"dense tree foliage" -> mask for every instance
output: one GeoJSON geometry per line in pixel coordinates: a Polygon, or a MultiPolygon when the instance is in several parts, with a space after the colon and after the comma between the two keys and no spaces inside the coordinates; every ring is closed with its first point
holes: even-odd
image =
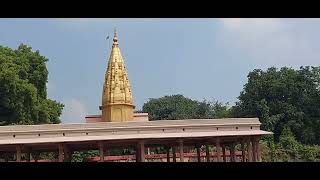
{"type": "Polygon", "coordinates": [[[306,145],[301,143],[297,141],[294,135],[288,127],[286,126],[283,130],[279,138],[279,142],[275,143],[272,139],[273,138],[265,138],[262,142],[262,157],[263,161],[270,162],[319,162],[320,160],[320,146],[316,145],[306,145]]]}
{"type": "Polygon", "coordinates": [[[142,110],[144,112],[149,112],[149,120],[166,120],[187,119],[215,118],[226,117],[230,116],[230,109],[225,105],[216,101],[217,102],[209,102],[205,101],[205,100],[201,102],[187,98],[182,95],[173,95],[169,96],[165,96],[160,98],[155,99],[155,98],[151,99],[143,105],[142,110]]]}
{"type": "Polygon", "coordinates": [[[248,82],[244,85],[244,89],[239,96],[239,101],[234,108],[235,115],[241,117],[259,117],[262,124],[262,129],[273,131],[275,135],[275,140],[278,142],[284,127],[288,127],[292,131],[294,136],[300,142],[308,144],[320,144],[320,67],[301,67],[298,71],[290,68],[282,68],[278,70],[275,68],[270,68],[265,71],[258,69],[249,73],[248,78],[248,82]]]}
{"type": "Polygon", "coordinates": [[[60,123],[59,117],[63,109],[63,105],[53,100],[47,99],[47,94],[46,85],[48,78],[48,71],[46,65],[47,59],[38,52],[40,51],[32,51],[31,47],[21,44],[16,50],[6,47],[0,46],[0,125],[21,124],[31,124],[54,123],[60,123]]]}

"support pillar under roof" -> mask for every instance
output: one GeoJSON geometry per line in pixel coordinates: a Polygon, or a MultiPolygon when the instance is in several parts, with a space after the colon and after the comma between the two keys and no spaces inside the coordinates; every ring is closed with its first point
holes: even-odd
{"type": "Polygon", "coordinates": [[[180,159],[180,162],[184,162],[184,153],[183,140],[180,140],[179,143],[180,159]]]}
{"type": "Polygon", "coordinates": [[[170,147],[167,145],[165,146],[166,150],[167,158],[167,162],[170,162],[170,147]]]}
{"type": "Polygon", "coordinates": [[[257,161],[260,162],[262,161],[261,156],[261,150],[259,140],[260,142],[260,137],[256,137],[256,145],[257,157],[257,161]]]}
{"type": "Polygon", "coordinates": [[[136,158],[137,162],[145,162],[145,145],[143,141],[139,141],[137,145],[136,158]]]}
{"type": "Polygon", "coordinates": [[[235,144],[233,141],[230,146],[230,152],[231,158],[231,162],[236,162],[235,146],[235,144]]]}
{"type": "Polygon", "coordinates": [[[253,162],[257,162],[257,144],[255,139],[253,138],[251,139],[252,143],[252,147],[253,157],[253,162]]]}
{"type": "Polygon", "coordinates": [[[210,156],[209,145],[206,145],[206,161],[209,162],[210,162],[210,156]]]}
{"type": "Polygon", "coordinates": [[[58,160],[59,162],[63,162],[64,160],[64,155],[63,144],[59,144],[58,147],[58,160]]]}
{"type": "Polygon", "coordinates": [[[225,145],[222,146],[223,158],[223,162],[226,162],[226,149],[225,145]]]}
{"type": "Polygon", "coordinates": [[[104,144],[101,142],[98,143],[99,149],[100,160],[98,161],[103,162],[104,162],[104,144]]]}
{"type": "Polygon", "coordinates": [[[220,140],[218,137],[216,140],[216,144],[217,158],[217,162],[221,162],[221,151],[220,140]]]}
{"type": "Polygon", "coordinates": [[[176,162],[176,149],[175,144],[172,148],[173,160],[173,162],[176,162]]]}
{"type": "Polygon", "coordinates": [[[17,145],[16,148],[16,160],[17,162],[21,162],[21,157],[22,149],[21,145],[17,145]]]}
{"type": "Polygon", "coordinates": [[[200,148],[199,144],[196,144],[197,160],[199,162],[201,162],[201,155],[200,148]]]}
{"type": "Polygon", "coordinates": [[[242,158],[241,157],[242,162],[245,162],[246,158],[246,155],[245,146],[244,142],[241,142],[242,158]]]}

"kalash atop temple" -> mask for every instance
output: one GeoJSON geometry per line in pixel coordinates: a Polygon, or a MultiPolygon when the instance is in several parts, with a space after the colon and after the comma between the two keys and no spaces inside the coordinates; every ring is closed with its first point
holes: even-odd
{"type": "Polygon", "coordinates": [[[261,153],[259,141],[262,136],[271,134],[273,133],[260,130],[260,123],[258,118],[242,118],[208,119],[166,120],[148,121],[148,113],[134,113],[134,106],[132,93],[128,76],[122,55],[120,51],[117,33],[115,32],[107,70],[103,87],[101,110],[101,115],[89,115],[86,117],[86,123],[74,124],[57,124],[0,126],[0,152],[12,156],[15,161],[40,162],[39,153],[48,152],[56,152],[57,156],[53,161],[64,162],[71,161],[72,154],[76,151],[97,150],[99,154],[95,161],[112,161],[113,154],[107,153],[111,149],[115,148],[120,149],[131,149],[133,153],[124,158],[125,161],[148,162],[157,160],[164,162],[188,162],[192,161],[221,162],[261,162],[261,153]],[[156,148],[163,147],[167,150],[165,154],[150,154],[150,148],[156,148]],[[241,143],[241,150],[236,150],[235,146],[241,143]],[[196,152],[192,153],[194,148],[196,152]]]}

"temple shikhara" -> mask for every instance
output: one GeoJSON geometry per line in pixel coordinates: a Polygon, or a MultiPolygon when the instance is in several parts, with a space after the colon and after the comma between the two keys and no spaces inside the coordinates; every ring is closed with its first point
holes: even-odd
{"type": "Polygon", "coordinates": [[[99,109],[102,110],[102,115],[96,115],[86,116],[86,122],[115,122],[138,121],[148,121],[148,113],[134,113],[134,107],[133,100],[130,83],[128,77],[127,71],[124,62],[119,46],[118,39],[116,31],[115,31],[112,48],[109,59],[108,64],[107,70],[105,76],[105,81],[103,87],[102,100],[102,104],[99,109]]]}
{"type": "Polygon", "coordinates": [[[129,76],[119,46],[118,36],[115,31],[112,47],[108,61],[102,92],[102,98],[101,105],[97,105],[101,111],[101,114],[95,115],[87,115],[85,118],[86,122],[77,124],[52,124],[0,126],[0,153],[6,153],[14,156],[15,161],[19,162],[24,161],[32,162],[36,161],[40,162],[39,153],[46,152],[56,152],[57,156],[55,161],[62,162],[71,160],[72,154],[76,151],[97,150],[100,155],[88,159],[88,161],[125,161],[148,162],[152,161],[171,162],[188,162],[192,161],[221,162],[257,162],[261,161],[261,149],[259,143],[261,136],[273,134],[260,129],[260,123],[258,118],[237,118],[213,119],[158,120],[149,121],[148,113],[135,113],[133,93],[130,85],[129,76]],[[112,148],[121,149],[131,149],[133,153],[128,155],[119,157],[108,153],[112,148]],[[167,152],[163,154],[151,154],[149,149],[163,147],[167,152]],[[192,149],[196,149],[194,154],[192,149]]]}
{"type": "Polygon", "coordinates": [[[101,121],[106,122],[122,122],[129,121],[133,120],[133,112],[134,108],[132,94],[127,72],[120,50],[119,46],[116,31],[113,40],[113,44],[108,64],[108,68],[105,77],[105,82],[103,87],[102,102],[101,111],[102,109],[102,116],[101,121]]]}

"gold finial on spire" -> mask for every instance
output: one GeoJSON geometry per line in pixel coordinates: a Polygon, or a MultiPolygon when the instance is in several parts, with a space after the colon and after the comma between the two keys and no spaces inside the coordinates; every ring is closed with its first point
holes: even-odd
{"type": "Polygon", "coordinates": [[[114,30],[114,37],[113,40],[115,44],[118,40],[116,28],[114,30]]]}

